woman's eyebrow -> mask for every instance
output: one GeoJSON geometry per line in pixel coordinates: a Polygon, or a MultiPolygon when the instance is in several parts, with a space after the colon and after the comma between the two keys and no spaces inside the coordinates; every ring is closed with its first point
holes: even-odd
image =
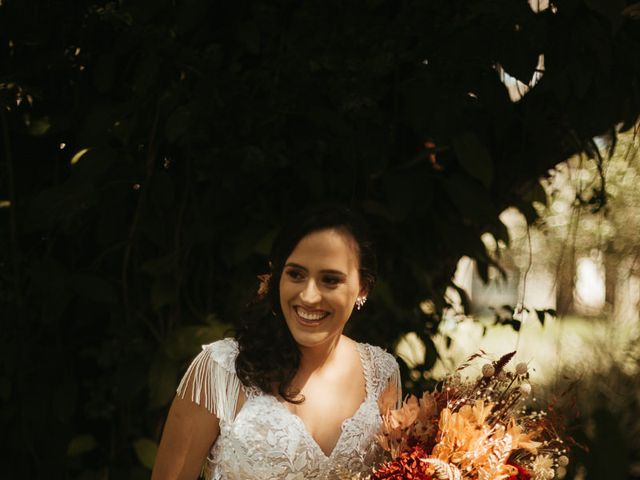
{"type": "Polygon", "coordinates": [[[300,269],[306,271],[308,271],[309,270],[305,267],[301,265],[291,262],[284,264],[285,267],[290,267],[300,269]]]}
{"type": "Polygon", "coordinates": [[[346,274],[338,270],[330,269],[325,269],[320,271],[322,273],[337,274],[335,275],[345,276],[346,278],[346,274]]]}
{"type": "MultiPolygon", "coordinates": [[[[343,276],[348,276],[343,272],[338,270],[332,269],[324,269],[319,272],[322,273],[326,273],[338,275],[343,276]]],[[[307,268],[301,265],[292,262],[288,262],[290,263],[285,264],[285,267],[297,268],[298,269],[308,272],[307,268]]]]}

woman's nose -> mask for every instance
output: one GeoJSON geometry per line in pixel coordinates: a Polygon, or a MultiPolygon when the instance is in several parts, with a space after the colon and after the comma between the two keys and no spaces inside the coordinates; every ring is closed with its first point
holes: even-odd
{"type": "Polygon", "coordinates": [[[306,303],[311,304],[318,302],[321,298],[320,292],[314,280],[310,278],[307,282],[303,290],[301,291],[300,296],[301,300],[306,303]]]}

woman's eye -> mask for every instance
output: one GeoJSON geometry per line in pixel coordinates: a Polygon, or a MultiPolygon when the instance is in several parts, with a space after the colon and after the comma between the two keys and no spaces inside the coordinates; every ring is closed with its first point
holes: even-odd
{"type": "Polygon", "coordinates": [[[286,273],[288,277],[292,279],[293,280],[299,280],[303,278],[303,276],[302,272],[295,270],[288,270],[286,273]]]}
{"type": "Polygon", "coordinates": [[[323,282],[328,285],[333,286],[337,285],[340,283],[341,279],[337,277],[329,276],[323,278],[323,282]]]}

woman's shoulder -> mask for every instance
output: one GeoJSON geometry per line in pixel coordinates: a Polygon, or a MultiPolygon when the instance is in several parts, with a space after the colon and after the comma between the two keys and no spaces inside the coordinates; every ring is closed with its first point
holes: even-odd
{"type": "Polygon", "coordinates": [[[390,408],[399,408],[402,396],[402,391],[400,373],[398,362],[394,356],[381,347],[364,343],[358,343],[358,346],[367,353],[363,362],[364,368],[365,378],[372,394],[380,403],[381,399],[389,404],[390,408]]]}
{"type": "Polygon", "coordinates": [[[202,345],[202,350],[198,356],[214,362],[226,370],[235,373],[235,360],[238,354],[239,349],[237,340],[232,337],[222,338],[211,343],[202,345]]]}
{"type": "Polygon", "coordinates": [[[235,411],[235,407],[240,387],[240,383],[235,371],[235,362],[238,352],[238,345],[236,340],[232,338],[225,338],[202,346],[202,351],[194,358],[183,377],[177,389],[178,396],[184,399],[188,393],[194,403],[205,406],[210,412],[215,413],[219,419],[230,419],[235,411]]]}
{"type": "Polygon", "coordinates": [[[366,351],[367,353],[369,368],[374,376],[384,379],[388,378],[397,372],[399,367],[395,356],[379,346],[358,342],[358,346],[366,351]]]}
{"type": "Polygon", "coordinates": [[[220,339],[207,344],[202,345],[202,349],[205,349],[215,351],[221,350],[222,351],[230,351],[234,350],[237,351],[238,347],[238,341],[233,337],[226,337],[221,339],[220,339]]]}

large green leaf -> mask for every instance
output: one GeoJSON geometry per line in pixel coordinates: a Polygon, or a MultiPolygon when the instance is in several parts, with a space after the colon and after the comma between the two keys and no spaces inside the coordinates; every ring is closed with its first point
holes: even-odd
{"type": "Polygon", "coordinates": [[[493,223],[498,213],[496,208],[488,192],[476,181],[464,175],[452,174],[441,179],[441,182],[449,198],[456,207],[462,216],[463,220],[470,221],[479,226],[486,226],[493,223]]]}
{"type": "Polygon", "coordinates": [[[163,350],[165,355],[174,361],[181,362],[194,356],[199,352],[202,345],[208,344],[223,337],[225,333],[228,329],[229,325],[221,322],[215,315],[209,315],[205,325],[197,325],[180,327],[174,330],[169,338],[165,341],[163,350]]]}
{"type": "Polygon", "coordinates": [[[490,154],[488,150],[481,142],[477,135],[474,133],[466,131],[454,135],[453,140],[453,146],[458,161],[467,173],[481,181],[485,188],[489,189],[493,180],[494,170],[493,162],[490,154]]]}

